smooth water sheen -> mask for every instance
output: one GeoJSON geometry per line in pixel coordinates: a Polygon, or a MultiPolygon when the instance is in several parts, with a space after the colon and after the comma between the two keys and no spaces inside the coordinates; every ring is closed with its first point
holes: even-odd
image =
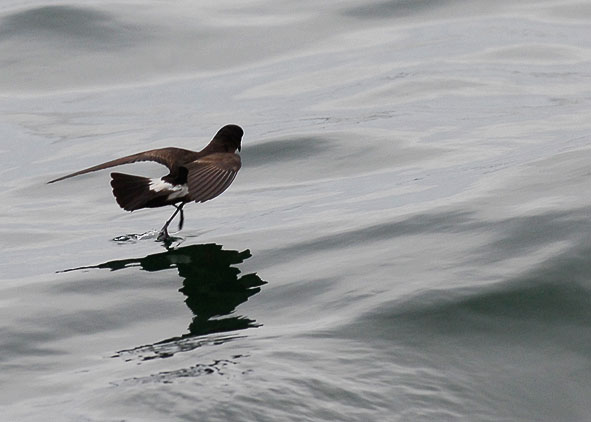
{"type": "MultiPolygon", "coordinates": [[[[4,198],[0,207],[0,273],[1,419],[8,421],[589,421],[591,402],[591,5],[581,1],[348,0],[339,2],[217,1],[69,2],[28,0],[0,5],[0,181],[4,198]],[[47,180],[124,155],[168,145],[200,150],[220,127],[230,122],[244,127],[242,169],[230,189],[212,202],[185,206],[185,227],[168,251],[153,235],[174,209],[153,209],[127,213],[118,208],[110,192],[108,170],[47,185],[47,180]]],[[[165,172],[160,165],[140,162],[117,170],[156,178],[165,172]]]]}

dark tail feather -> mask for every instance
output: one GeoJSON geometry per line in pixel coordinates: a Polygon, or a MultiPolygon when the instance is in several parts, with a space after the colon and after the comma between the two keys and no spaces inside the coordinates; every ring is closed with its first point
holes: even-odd
{"type": "Polygon", "coordinates": [[[143,208],[147,202],[154,198],[156,192],[150,191],[149,186],[151,181],[149,178],[113,172],[111,175],[112,179],[111,184],[116,201],[124,210],[131,211],[143,208]]]}

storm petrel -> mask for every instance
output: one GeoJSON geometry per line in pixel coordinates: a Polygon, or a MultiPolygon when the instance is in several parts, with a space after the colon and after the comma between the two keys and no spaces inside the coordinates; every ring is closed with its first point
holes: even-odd
{"type": "Polygon", "coordinates": [[[52,183],[76,176],[120,165],[143,161],[153,161],[165,165],[170,171],[168,175],[156,179],[113,172],[111,183],[116,201],[124,210],[131,211],[143,208],[152,208],[171,205],[177,208],[158,234],[158,240],[169,240],[168,226],[180,211],[179,230],[182,229],[184,220],[183,207],[188,201],[205,202],[218,196],[230,186],[241,166],[241,160],[236,150],[240,151],[243,131],[239,126],[230,124],[221,128],[206,147],[199,152],[173,147],[150,150],[112,160],[47,182],[52,183]]]}

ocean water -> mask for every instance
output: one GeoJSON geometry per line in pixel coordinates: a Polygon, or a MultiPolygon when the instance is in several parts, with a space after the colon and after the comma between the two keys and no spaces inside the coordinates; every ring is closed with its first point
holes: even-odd
{"type": "MultiPolygon", "coordinates": [[[[591,3],[582,1],[350,0],[337,2],[229,1],[177,1],[70,2],[30,0],[0,4],[0,174],[3,197],[0,207],[0,413],[2,421],[589,421],[591,413],[591,3]],[[198,150],[227,122],[243,126],[242,168],[230,189],[212,202],[185,206],[185,226],[169,249],[154,239],[153,231],[160,228],[173,208],[122,212],[111,195],[107,170],[47,185],[48,180],[119,156],[168,145],[198,150]]],[[[166,173],[160,165],[144,163],[119,168],[126,173],[156,176],[166,173]]]]}

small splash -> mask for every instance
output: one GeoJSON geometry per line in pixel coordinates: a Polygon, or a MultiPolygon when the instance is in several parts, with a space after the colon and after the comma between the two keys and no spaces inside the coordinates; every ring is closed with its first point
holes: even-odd
{"type": "Polygon", "coordinates": [[[112,241],[123,243],[131,242],[135,242],[148,239],[154,239],[158,236],[158,232],[153,230],[144,233],[138,234],[127,234],[118,236],[112,239],[112,241]]]}
{"type": "MultiPolygon", "coordinates": [[[[132,243],[137,243],[138,241],[149,240],[157,240],[160,232],[155,230],[150,231],[138,234],[127,234],[118,236],[110,240],[121,244],[132,243]]],[[[179,244],[183,242],[185,238],[171,236],[163,242],[169,245],[171,245],[176,242],[179,244]]]]}

